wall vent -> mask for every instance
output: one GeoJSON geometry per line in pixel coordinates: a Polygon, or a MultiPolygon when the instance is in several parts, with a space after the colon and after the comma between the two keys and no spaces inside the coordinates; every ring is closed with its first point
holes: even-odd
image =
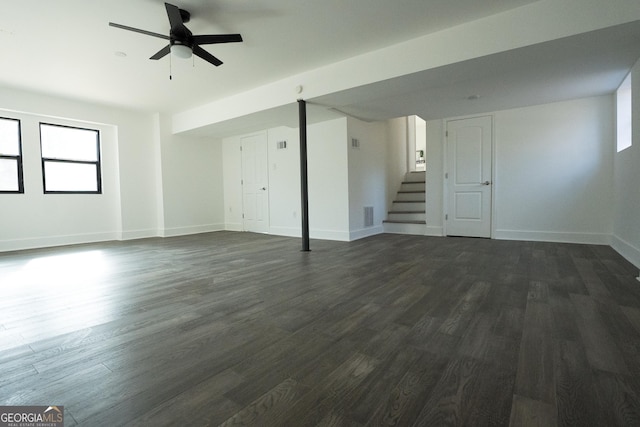
{"type": "Polygon", "coordinates": [[[359,149],[360,147],[360,142],[359,140],[355,138],[351,138],[351,147],[355,149],[359,149]]]}
{"type": "Polygon", "coordinates": [[[277,149],[286,149],[287,147],[287,141],[285,140],[281,141],[278,141],[277,144],[277,149]]]}
{"type": "Polygon", "coordinates": [[[368,206],[370,207],[364,207],[364,226],[367,227],[371,227],[374,225],[373,208],[373,207],[368,206]]]}

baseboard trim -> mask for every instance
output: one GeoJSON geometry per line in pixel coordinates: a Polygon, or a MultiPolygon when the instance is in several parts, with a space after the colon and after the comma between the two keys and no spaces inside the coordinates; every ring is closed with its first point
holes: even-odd
{"type": "Polygon", "coordinates": [[[172,237],[186,235],[205,233],[211,232],[220,231],[225,229],[225,224],[220,223],[216,224],[208,224],[195,226],[181,227],[165,228],[162,233],[162,237],[172,237]]]}
{"type": "Polygon", "coordinates": [[[349,234],[350,241],[356,240],[376,235],[384,233],[383,225],[378,226],[370,227],[352,231],[349,234]]]}
{"type": "Polygon", "coordinates": [[[427,225],[426,231],[426,235],[429,236],[440,237],[444,236],[444,232],[443,227],[437,226],[431,226],[427,225]]]}
{"type": "Polygon", "coordinates": [[[16,251],[21,250],[44,248],[60,246],[84,244],[119,240],[121,232],[105,232],[103,233],[94,233],[67,235],[50,236],[7,240],[0,240],[0,252],[16,251]]]}
{"type": "Polygon", "coordinates": [[[399,223],[385,222],[383,225],[384,233],[393,234],[414,235],[421,236],[425,236],[427,228],[425,224],[405,223],[399,223]]]}
{"type": "MultiPolygon", "coordinates": [[[[613,235],[612,238],[611,247],[615,250],[622,256],[634,265],[635,267],[640,269],[640,249],[616,235],[613,235]]],[[[637,279],[640,280],[640,275],[637,279]]]]}
{"type": "Polygon", "coordinates": [[[495,230],[492,237],[499,240],[513,240],[532,241],[585,244],[606,245],[611,245],[611,235],[602,233],[585,233],[563,232],[547,232],[533,231],[511,230],[495,230]]]}
{"type": "Polygon", "coordinates": [[[158,231],[154,229],[147,229],[145,230],[133,230],[123,231],[120,235],[118,240],[132,240],[148,238],[155,237],[159,237],[158,231]]]}
{"type": "Polygon", "coordinates": [[[326,230],[310,229],[310,238],[325,240],[344,241],[349,241],[350,235],[349,237],[349,232],[344,231],[326,230]]]}
{"type": "Polygon", "coordinates": [[[243,231],[243,228],[241,223],[225,223],[224,226],[224,230],[229,231],[243,231]]]}
{"type": "MultiPolygon", "coordinates": [[[[328,230],[324,230],[310,229],[310,238],[325,240],[352,241],[383,233],[382,226],[373,227],[352,231],[348,233],[328,230]]],[[[292,237],[301,238],[301,229],[298,227],[291,227],[271,226],[269,230],[269,234],[288,237],[292,237]]]]}
{"type": "Polygon", "coordinates": [[[301,229],[298,227],[287,227],[271,226],[269,233],[275,235],[289,237],[294,237],[301,238],[301,229]]]}

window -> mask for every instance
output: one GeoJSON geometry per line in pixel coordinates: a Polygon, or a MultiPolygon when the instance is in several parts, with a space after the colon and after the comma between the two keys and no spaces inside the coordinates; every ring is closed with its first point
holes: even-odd
{"type": "Polygon", "coordinates": [[[44,193],[80,193],[101,194],[101,184],[100,141],[98,130],[71,127],[44,123],[40,123],[40,131],[44,193]]]}
{"type": "Polygon", "coordinates": [[[619,152],[631,146],[632,144],[632,90],[631,73],[624,80],[616,92],[616,99],[617,107],[616,111],[617,119],[617,151],[619,152]]]}
{"type": "Polygon", "coordinates": [[[0,118],[0,193],[24,193],[21,145],[20,121],[16,119],[0,118]]]}

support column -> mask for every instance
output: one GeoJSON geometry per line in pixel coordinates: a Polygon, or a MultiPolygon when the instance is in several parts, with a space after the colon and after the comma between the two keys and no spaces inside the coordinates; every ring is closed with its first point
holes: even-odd
{"type": "Polygon", "coordinates": [[[308,200],[308,184],[307,161],[307,135],[306,112],[306,102],[301,99],[298,100],[299,114],[300,150],[300,168],[301,190],[301,209],[302,231],[302,251],[310,251],[309,244],[309,223],[308,200]]]}

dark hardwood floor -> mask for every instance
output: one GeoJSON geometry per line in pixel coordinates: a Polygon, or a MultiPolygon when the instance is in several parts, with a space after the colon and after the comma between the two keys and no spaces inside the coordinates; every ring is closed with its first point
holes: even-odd
{"type": "Polygon", "coordinates": [[[108,243],[0,254],[0,405],[65,405],[66,425],[105,426],[251,425],[256,426],[372,426],[376,425],[421,426],[640,426],[640,285],[637,270],[607,246],[383,235],[348,243],[313,240],[311,253],[300,252],[300,239],[240,233],[221,232],[183,237],[108,243]]]}

